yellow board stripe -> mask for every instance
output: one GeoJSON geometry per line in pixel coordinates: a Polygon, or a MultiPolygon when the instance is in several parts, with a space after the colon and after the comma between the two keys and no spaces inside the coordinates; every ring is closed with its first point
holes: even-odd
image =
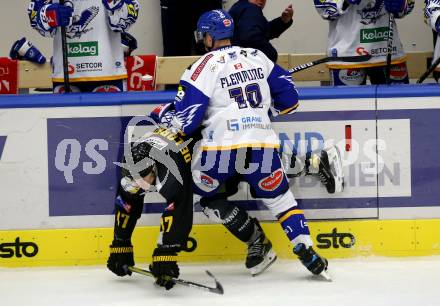
{"type": "Polygon", "coordinates": [[[304,212],[303,211],[298,209],[293,209],[295,210],[292,210],[283,215],[282,217],[277,220],[281,223],[283,222],[291,216],[293,215],[304,214],[304,212]]]}
{"type": "MultiPolygon", "coordinates": [[[[376,256],[425,256],[440,255],[440,219],[422,219],[418,220],[377,220],[329,221],[309,221],[308,223],[315,250],[328,259],[375,255],[376,256]]],[[[58,266],[65,265],[105,265],[110,251],[109,246],[113,239],[113,228],[87,228],[85,229],[59,229],[0,231],[0,267],[58,266]]],[[[235,261],[246,261],[247,245],[235,238],[220,224],[193,225],[190,236],[197,240],[197,247],[193,253],[179,252],[178,262],[235,261]]],[[[134,254],[136,263],[151,263],[153,251],[157,246],[157,238],[159,234],[159,226],[136,227],[132,239],[132,244],[135,248],[134,254]]],[[[279,258],[298,260],[292,251],[292,246],[278,222],[261,222],[264,232],[271,242],[279,258]]]]}

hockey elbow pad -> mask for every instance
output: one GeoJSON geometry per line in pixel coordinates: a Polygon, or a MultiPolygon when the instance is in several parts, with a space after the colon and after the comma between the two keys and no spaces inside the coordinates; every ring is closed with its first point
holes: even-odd
{"type": "Polygon", "coordinates": [[[123,32],[127,30],[131,25],[135,23],[138,17],[139,8],[139,4],[137,0],[103,0],[104,5],[108,12],[108,19],[109,25],[112,31],[119,32],[123,32]]]}
{"type": "Polygon", "coordinates": [[[110,11],[113,12],[116,10],[120,9],[125,3],[125,1],[123,0],[102,0],[102,2],[105,8],[110,11]]]}

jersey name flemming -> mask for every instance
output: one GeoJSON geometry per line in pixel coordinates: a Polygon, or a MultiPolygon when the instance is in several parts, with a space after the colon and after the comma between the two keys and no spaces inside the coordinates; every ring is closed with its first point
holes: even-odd
{"type": "Polygon", "coordinates": [[[222,88],[228,87],[236,85],[240,83],[244,83],[248,81],[251,81],[260,79],[264,79],[265,77],[263,73],[262,68],[255,68],[257,69],[253,69],[245,70],[234,73],[231,74],[226,77],[220,78],[220,80],[222,88]]]}

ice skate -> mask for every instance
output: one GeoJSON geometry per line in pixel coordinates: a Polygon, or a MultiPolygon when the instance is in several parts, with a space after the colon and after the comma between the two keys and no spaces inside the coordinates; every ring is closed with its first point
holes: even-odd
{"type": "Polygon", "coordinates": [[[297,255],[301,262],[312,274],[322,276],[325,280],[329,281],[333,281],[332,280],[327,270],[328,266],[328,260],[316,253],[311,246],[307,248],[304,243],[299,243],[294,247],[293,252],[297,255]]]}
{"type": "Polygon", "coordinates": [[[253,276],[257,276],[263,272],[275,261],[277,257],[275,252],[272,248],[272,244],[271,243],[262,230],[261,226],[259,224],[256,220],[256,228],[257,226],[256,234],[256,238],[251,240],[252,242],[248,243],[248,253],[246,259],[246,268],[248,268],[253,276]]]}

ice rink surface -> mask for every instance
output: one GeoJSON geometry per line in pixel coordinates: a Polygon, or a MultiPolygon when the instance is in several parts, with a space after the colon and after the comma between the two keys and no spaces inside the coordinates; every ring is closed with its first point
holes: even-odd
{"type": "Polygon", "coordinates": [[[152,278],[140,275],[120,278],[110,273],[104,266],[48,268],[20,268],[16,269],[0,268],[0,305],[5,306],[43,306],[94,306],[183,305],[193,306],[236,305],[315,306],[319,305],[332,306],[380,306],[440,306],[440,257],[398,258],[385,258],[373,257],[349,259],[335,259],[330,261],[333,282],[326,282],[314,278],[296,261],[278,260],[268,271],[257,277],[251,277],[241,263],[227,263],[181,264],[181,278],[213,286],[213,282],[203,271],[209,269],[223,285],[226,294],[218,295],[178,285],[170,291],[166,291],[153,285],[152,278]]]}

